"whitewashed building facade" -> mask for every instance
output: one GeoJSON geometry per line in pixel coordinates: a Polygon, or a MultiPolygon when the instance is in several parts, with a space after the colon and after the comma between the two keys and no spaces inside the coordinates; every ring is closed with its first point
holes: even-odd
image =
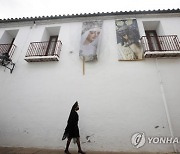
{"type": "MultiPolygon", "coordinates": [[[[158,137],[170,137],[176,140],[180,135],[180,43],[178,39],[180,36],[180,9],[173,10],[137,11],[73,15],[12,19],[6,19],[0,20],[0,53],[8,52],[10,57],[15,65],[14,70],[10,74],[10,70],[2,65],[2,58],[0,69],[0,146],[21,147],[36,147],[64,149],[66,142],[61,140],[71,108],[75,101],[79,101],[80,109],[78,113],[80,118],[79,123],[80,133],[82,146],[85,151],[114,151],[141,152],[145,151],[150,152],[176,152],[180,151],[180,144],[175,141],[171,143],[158,143],[158,137]],[[118,55],[115,19],[136,19],[140,36],[140,42],[143,52],[143,60],[118,61],[118,55]],[[101,35],[98,46],[98,60],[91,62],[84,62],[79,56],[82,27],[83,21],[93,21],[96,20],[103,20],[101,35]],[[136,133],[145,133],[146,144],[138,149],[132,142],[132,136],[136,133]],[[148,137],[156,137],[153,143],[148,143],[148,137]]],[[[76,145],[71,144],[70,149],[76,149],[76,145]]],[[[6,65],[11,68],[13,65],[6,65]]]]}

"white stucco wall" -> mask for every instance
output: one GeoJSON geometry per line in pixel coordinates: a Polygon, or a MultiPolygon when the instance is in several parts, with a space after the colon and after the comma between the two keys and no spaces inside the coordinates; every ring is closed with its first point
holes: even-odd
{"type": "Polygon", "coordinates": [[[7,43],[5,44],[11,43],[12,39],[12,35],[11,37],[9,33],[5,31],[2,36],[0,40],[1,45],[2,44],[4,44],[7,43]]]}
{"type": "MultiPolygon", "coordinates": [[[[139,25],[144,21],[159,21],[159,26],[158,24],[157,30],[159,35],[176,35],[180,36],[179,26],[180,22],[179,17],[175,17],[169,18],[171,17],[164,18],[166,17],[162,17],[160,18],[141,18],[137,21],[139,21],[139,25]]],[[[143,30],[144,29],[140,29],[142,35],[144,35],[143,30]]]]}
{"type": "MultiPolygon", "coordinates": [[[[75,101],[79,101],[80,109],[79,113],[80,119],[79,124],[82,146],[86,150],[115,151],[129,151],[138,152],[142,151],[159,152],[171,152],[175,150],[172,144],[147,144],[139,149],[134,148],[131,143],[131,136],[137,132],[144,132],[148,136],[169,136],[173,135],[179,137],[180,135],[180,125],[178,121],[180,120],[179,104],[180,100],[179,94],[180,88],[180,69],[180,58],[167,58],[157,59],[155,58],[132,62],[118,61],[118,56],[116,44],[116,37],[114,20],[104,20],[103,27],[99,58],[97,62],[89,63],[85,63],[85,76],[82,72],[82,61],[79,57],[79,49],[81,34],[82,22],[70,22],[45,25],[37,25],[31,28],[31,25],[27,26],[18,27],[19,31],[14,43],[17,47],[13,56],[13,61],[17,64],[12,74],[7,70],[0,66],[0,146],[44,147],[47,148],[64,148],[67,142],[61,140],[71,108],[75,101]],[[45,27],[55,27],[60,26],[59,38],[63,44],[59,62],[47,62],[27,63],[24,59],[30,42],[41,41],[45,27]],[[170,128],[169,125],[167,115],[164,104],[167,104],[170,122],[170,128]],[[90,135],[90,142],[85,138],[90,135]]],[[[179,26],[180,22],[179,18],[158,18],[163,29],[164,35],[175,34],[180,38],[179,26]]],[[[154,20],[154,18],[138,18],[138,23],[140,35],[144,35],[144,31],[142,21],[154,20]]],[[[14,29],[12,27],[0,28],[0,38],[5,30],[14,29]]],[[[180,151],[180,144],[175,145],[176,151],[180,151]]],[[[76,145],[71,144],[70,148],[76,149],[76,145]]]]}

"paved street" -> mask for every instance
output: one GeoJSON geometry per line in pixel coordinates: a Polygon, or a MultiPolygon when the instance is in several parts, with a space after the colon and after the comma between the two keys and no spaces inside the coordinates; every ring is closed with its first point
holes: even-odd
{"type": "MultiPolygon", "coordinates": [[[[46,149],[30,148],[15,148],[7,147],[9,148],[5,147],[0,147],[0,154],[64,154],[64,150],[57,150],[59,149],[54,150],[46,149]]],[[[87,154],[156,154],[154,153],[144,153],[146,152],[140,153],[135,153],[119,152],[98,152],[86,151],[87,154]]],[[[70,150],[71,154],[78,154],[77,151],[71,151],[70,150]]],[[[174,154],[172,153],[155,153],[158,154],[174,154]]]]}

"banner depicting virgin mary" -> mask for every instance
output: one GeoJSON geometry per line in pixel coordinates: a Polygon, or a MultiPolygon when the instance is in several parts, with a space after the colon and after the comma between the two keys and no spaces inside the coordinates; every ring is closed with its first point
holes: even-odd
{"type": "Polygon", "coordinates": [[[93,21],[83,22],[82,29],[81,39],[81,43],[80,47],[79,56],[87,62],[88,61],[98,60],[97,59],[97,52],[98,44],[102,27],[103,22],[100,20],[96,20],[98,21],[93,21]]]}
{"type": "Polygon", "coordinates": [[[137,23],[136,19],[129,19],[125,20],[115,20],[116,30],[117,41],[118,51],[118,60],[139,60],[143,58],[143,52],[142,48],[140,44],[140,37],[137,23]]]}

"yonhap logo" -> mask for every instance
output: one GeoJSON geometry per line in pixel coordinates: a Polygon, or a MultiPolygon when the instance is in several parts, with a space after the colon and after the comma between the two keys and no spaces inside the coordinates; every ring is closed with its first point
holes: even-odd
{"type": "Polygon", "coordinates": [[[131,141],[131,142],[134,147],[138,148],[142,147],[145,143],[146,141],[145,137],[145,133],[141,132],[143,133],[136,133],[132,136],[131,141]]]}
{"type": "Polygon", "coordinates": [[[146,141],[150,144],[176,144],[180,143],[180,138],[176,137],[147,137],[147,140],[144,132],[137,132],[139,133],[135,133],[131,138],[131,142],[132,144],[135,148],[139,148],[143,146],[146,142],[146,141]]]}

